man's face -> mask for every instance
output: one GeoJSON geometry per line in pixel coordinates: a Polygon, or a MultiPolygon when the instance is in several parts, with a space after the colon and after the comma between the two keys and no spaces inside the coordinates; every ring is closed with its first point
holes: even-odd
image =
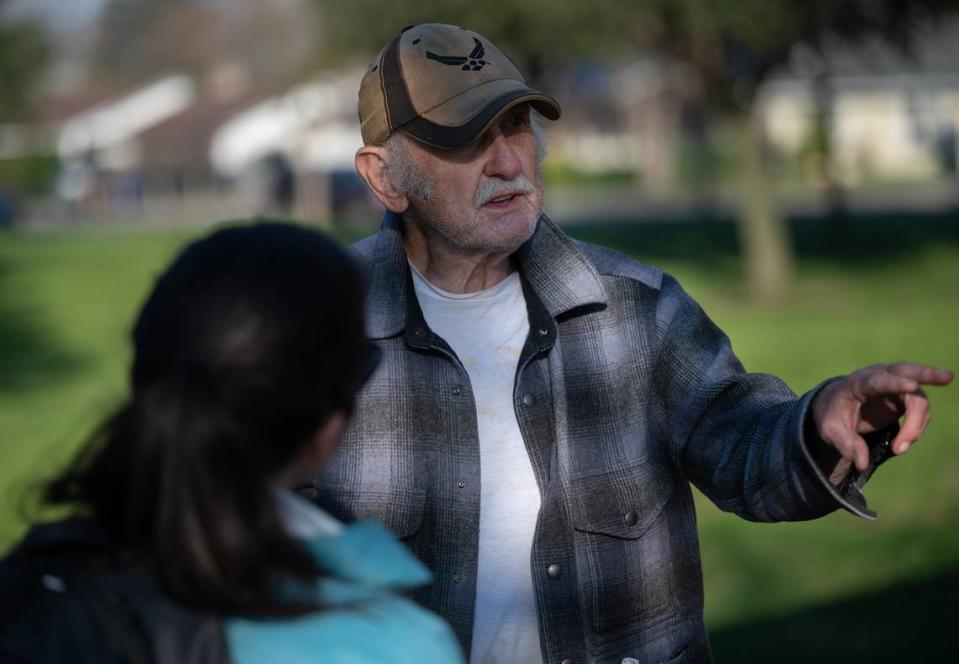
{"type": "Polygon", "coordinates": [[[532,235],[542,208],[543,193],[539,167],[538,145],[530,120],[529,107],[524,104],[509,111],[472,144],[455,150],[435,150],[407,140],[407,155],[411,166],[430,193],[424,197],[421,186],[408,188],[409,210],[407,214],[430,237],[441,239],[450,246],[465,253],[513,252],[532,235]]]}

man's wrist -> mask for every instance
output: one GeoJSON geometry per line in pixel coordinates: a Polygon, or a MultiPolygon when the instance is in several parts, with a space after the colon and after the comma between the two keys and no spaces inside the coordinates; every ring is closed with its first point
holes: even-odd
{"type": "Polygon", "coordinates": [[[853,465],[851,461],[843,458],[837,449],[823,440],[819,434],[814,415],[814,408],[815,400],[820,395],[816,396],[807,411],[803,429],[803,441],[813,461],[821,472],[831,485],[838,488],[843,485],[848,478],[853,465]]]}

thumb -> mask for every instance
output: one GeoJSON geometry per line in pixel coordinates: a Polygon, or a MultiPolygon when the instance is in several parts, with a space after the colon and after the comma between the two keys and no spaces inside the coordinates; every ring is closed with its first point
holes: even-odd
{"type": "Polygon", "coordinates": [[[868,468],[870,461],[869,447],[864,439],[857,433],[851,429],[843,427],[831,431],[829,436],[823,435],[823,440],[835,448],[844,459],[851,461],[860,472],[864,472],[868,468]]]}

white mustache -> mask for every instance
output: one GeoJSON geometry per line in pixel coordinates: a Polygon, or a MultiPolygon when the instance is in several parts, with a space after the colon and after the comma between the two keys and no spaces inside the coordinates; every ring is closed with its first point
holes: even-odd
{"type": "Polygon", "coordinates": [[[489,202],[493,199],[505,195],[526,195],[532,193],[535,189],[533,185],[528,178],[521,174],[510,180],[506,180],[499,178],[491,178],[487,179],[480,185],[475,194],[474,199],[474,205],[478,209],[489,202]]]}

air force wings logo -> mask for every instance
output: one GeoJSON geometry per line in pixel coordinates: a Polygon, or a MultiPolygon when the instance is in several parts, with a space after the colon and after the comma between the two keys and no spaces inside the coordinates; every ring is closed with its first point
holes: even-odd
{"type": "Polygon", "coordinates": [[[482,59],[485,54],[485,49],[479,40],[474,37],[475,46],[468,56],[450,56],[438,55],[430,51],[426,51],[426,57],[446,65],[456,66],[461,65],[461,69],[465,71],[477,71],[482,69],[484,65],[489,64],[489,62],[482,59]]]}

